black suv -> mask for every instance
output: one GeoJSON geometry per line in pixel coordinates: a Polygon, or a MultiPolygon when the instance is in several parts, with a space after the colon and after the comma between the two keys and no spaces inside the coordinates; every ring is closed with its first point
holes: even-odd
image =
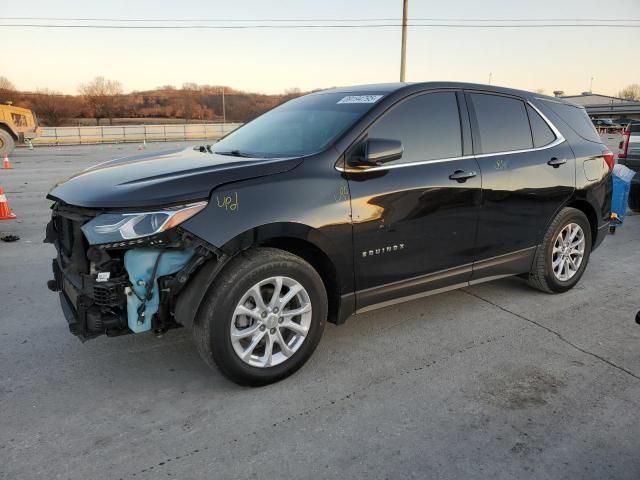
{"type": "Polygon", "coordinates": [[[326,322],[341,324],[350,315],[444,291],[518,274],[542,291],[559,294],[573,287],[581,278],[592,250],[601,243],[609,228],[612,155],[602,143],[584,109],[559,99],[526,92],[483,85],[442,82],[373,85],[327,90],[291,100],[252,121],[213,145],[119,159],[93,167],[54,187],[47,198],[55,201],[46,239],[58,248],[49,288],[58,292],[71,332],[84,340],[103,334],[111,336],[188,326],[204,359],[240,384],[258,385],[276,381],[294,372],[309,358],[319,342],[326,322]]]}

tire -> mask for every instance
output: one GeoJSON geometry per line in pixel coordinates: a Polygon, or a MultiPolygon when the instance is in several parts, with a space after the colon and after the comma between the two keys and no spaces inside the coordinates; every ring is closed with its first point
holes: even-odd
{"type": "Polygon", "coordinates": [[[634,212],[640,213],[640,184],[632,184],[629,196],[628,203],[629,209],[634,212]]]}
{"type": "Polygon", "coordinates": [[[8,155],[14,150],[15,146],[15,142],[12,136],[4,129],[0,128],[0,156],[8,155]]]}
{"type": "Polygon", "coordinates": [[[568,207],[562,209],[550,224],[544,236],[542,244],[538,247],[528,279],[528,283],[533,287],[546,293],[562,293],[574,287],[582,276],[587,266],[592,246],[591,229],[588,219],[582,211],[568,207]],[[566,268],[558,274],[555,270],[561,268],[563,252],[554,253],[554,249],[557,245],[556,242],[563,242],[559,238],[560,232],[573,232],[572,225],[577,225],[582,233],[583,245],[565,250],[567,252],[574,251],[579,248],[583,248],[582,256],[579,265],[575,271],[570,271],[569,264],[573,267],[577,259],[577,254],[570,257],[572,263],[565,262],[566,268]],[[554,269],[554,259],[557,263],[554,269]],[[568,279],[564,277],[571,275],[568,279]]]}
{"type": "Polygon", "coordinates": [[[240,385],[261,386],[278,381],[296,372],[310,357],[320,341],[326,322],[328,309],[326,292],[322,279],[313,267],[302,259],[287,252],[272,248],[254,248],[240,254],[229,263],[210,287],[196,316],[193,328],[194,341],[202,358],[211,366],[217,366],[226,377],[240,385]],[[281,311],[266,304],[283,300],[292,292],[296,295],[286,304],[281,304],[281,311]],[[278,277],[282,283],[281,293],[275,301],[272,296],[278,277]],[[255,332],[252,337],[231,340],[232,333],[238,336],[250,331],[255,332]],[[311,311],[290,317],[288,312],[305,310],[308,306],[311,311]],[[254,294],[257,290],[261,292],[263,309],[255,298],[254,294]],[[269,341],[272,349],[269,355],[267,346],[269,341]],[[247,316],[240,312],[251,312],[247,316]],[[245,356],[245,360],[241,359],[241,353],[245,356]],[[281,341],[287,344],[284,349],[281,341]]]}

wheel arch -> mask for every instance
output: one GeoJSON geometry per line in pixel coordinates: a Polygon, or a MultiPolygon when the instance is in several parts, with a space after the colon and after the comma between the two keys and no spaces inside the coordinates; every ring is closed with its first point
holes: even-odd
{"type": "Polygon", "coordinates": [[[570,207],[579,210],[584,213],[588,220],[590,225],[591,234],[592,242],[592,249],[598,234],[598,219],[597,214],[595,209],[587,200],[581,199],[577,199],[573,199],[566,204],[566,207],[570,207]]]}
{"type": "Polygon", "coordinates": [[[13,131],[13,130],[6,122],[2,121],[0,121],[0,128],[10,134],[14,141],[18,142],[19,139],[17,133],[13,131]]]}
{"type": "Polygon", "coordinates": [[[319,247],[313,243],[305,239],[283,236],[285,237],[273,237],[255,245],[276,248],[286,251],[303,259],[311,265],[318,273],[322,279],[326,289],[328,304],[328,321],[332,323],[338,323],[340,304],[340,284],[338,274],[335,265],[326,253],[319,247]]]}
{"type": "Polygon", "coordinates": [[[217,257],[204,264],[189,280],[183,291],[179,294],[174,312],[177,322],[185,326],[191,325],[207,292],[215,280],[226,267],[229,261],[250,248],[261,247],[277,248],[300,257],[309,263],[319,274],[326,288],[328,303],[328,321],[335,324],[342,323],[346,317],[353,313],[354,307],[349,300],[354,298],[352,294],[343,295],[343,291],[351,291],[353,283],[352,264],[349,260],[351,253],[351,244],[347,250],[348,255],[340,255],[335,245],[323,234],[316,229],[303,224],[289,223],[276,223],[253,228],[238,235],[230,240],[220,248],[217,257]]]}

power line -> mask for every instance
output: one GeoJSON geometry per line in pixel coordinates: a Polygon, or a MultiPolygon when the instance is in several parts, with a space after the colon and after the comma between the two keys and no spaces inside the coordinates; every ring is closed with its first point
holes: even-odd
{"type": "MultiPolygon", "coordinates": [[[[228,18],[224,19],[200,18],[181,19],[171,18],[160,18],[156,19],[142,18],[117,18],[81,17],[0,17],[0,20],[25,21],[93,21],[116,22],[198,22],[206,23],[215,22],[256,22],[260,23],[269,22],[365,22],[398,21],[402,19],[397,17],[379,18],[326,18],[322,19],[312,18],[295,18],[279,19],[275,18],[265,19],[246,19],[228,18]]],[[[584,18],[502,18],[470,18],[466,19],[456,18],[414,18],[413,21],[444,22],[636,22],[640,20],[626,18],[622,19],[584,18]]]]}
{"type": "MultiPolygon", "coordinates": [[[[128,93],[123,93],[111,95],[114,98],[121,98],[130,97],[138,95],[160,98],[179,98],[185,95],[191,96],[212,97],[220,96],[219,87],[204,86],[205,88],[201,90],[187,90],[179,88],[169,89],[166,90],[161,88],[140,91],[134,90],[128,93]]],[[[53,92],[37,92],[14,90],[8,90],[0,88],[0,92],[6,96],[11,95],[15,97],[82,97],[82,94],[69,94],[53,92]]],[[[223,96],[228,97],[252,95],[270,97],[286,97],[287,93],[276,93],[266,94],[254,92],[229,92],[225,91],[223,96]]]]}
{"type": "MultiPolygon", "coordinates": [[[[253,25],[113,25],[91,24],[0,24],[0,28],[20,28],[73,29],[140,29],[144,30],[159,29],[163,30],[176,29],[210,30],[245,29],[359,29],[402,27],[401,23],[395,24],[339,24],[277,25],[273,24],[253,25]]],[[[410,27],[419,28],[425,27],[430,28],[547,28],[640,28],[640,24],[600,23],[588,24],[584,23],[578,24],[471,24],[413,23],[406,26],[410,27]]]]}

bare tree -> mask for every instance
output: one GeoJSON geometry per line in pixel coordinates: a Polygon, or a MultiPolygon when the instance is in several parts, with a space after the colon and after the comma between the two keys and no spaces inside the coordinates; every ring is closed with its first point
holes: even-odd
{"type": "Polygon", "coordinates": [[[77,97],[67,96],[63,95],[59,92],[46,89],[39,89],[36,94],[30,100],[30,105],[46,126],[60,126],[64,120],[79,115],[81,102],[77,97]]]}
{"type": "Polygon", "coordinates": [[[7,78],[3,76],[0,76],[0,90],[2,90],[15,91],[16,89],[14,84],[7,78]]]}
{"type": "Polygon", "coordinates": [[[106,79],[103,77],[97,77],[85,84],[80,85],[79,92],[82,96],[87,106],[99,125],[101,118],[108,118],[111,125],[114,114],[120,107],[122,91],[122,86],[120,82],[113,80],[106,79]]]}
{"type": "Polygon", "coordinates": [[[624,99],[635,101],[640,101],[640,84],[630,84],[619,92],[618,96],[624,99]]]}

